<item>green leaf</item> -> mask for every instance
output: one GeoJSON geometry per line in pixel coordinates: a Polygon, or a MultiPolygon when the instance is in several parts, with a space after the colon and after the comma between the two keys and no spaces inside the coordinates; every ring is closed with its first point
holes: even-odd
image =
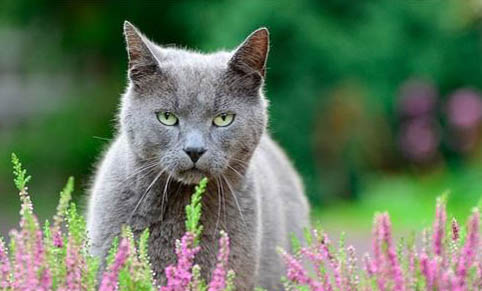
{"type": "Polygon", "coordinates": [[[16,186],[19,191],[24,191],[27,183],[31,180],[31,176],[30,176],[26,174],[26,170],[22,168],[22,165],[19,159],[15,153],[11,153],[11,159],[13,166],[14,182],[16,186]]]}
{"type": "Polygon", "coordinates": [[[208,180],[204,177],[200,182],[195,188],[195,192],[193,194],[191,198],[191,203],[187,205],[185,209],[186,213],[186,221],[185,223],[187,232],[190,232],[195,235],[195,246],[198,242],[198,239],[202,231],[202,227],[199,223],[201,217],[202,211],[202,204],[201,206],[202,194],[205,192],[208,180]]]}

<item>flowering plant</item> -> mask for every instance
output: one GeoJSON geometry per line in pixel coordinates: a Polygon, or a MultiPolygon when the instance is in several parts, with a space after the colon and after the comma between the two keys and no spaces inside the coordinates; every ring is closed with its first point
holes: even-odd
{"type": "MultiPolygon", "coordinates": [[[[99,275],[99,260],[88,253],[89,246],[84,219],[78,212],[74,203],[70,203],[74,180],[70,178],[60,195],[57,211],[52,220],[52,224],[48,221],[41,227],[34,213],[27,186],[30,179],[17,157],[12,155],[15,177],[14,182],[19,191],[21,204],[19,229],[11,230],[9,246],[0,238],[0,291],[21,290],[92,290],[111,291],[115,290],[204,291],[234,291],[234,273],[228,269],[229,247],[230,242],[226,232],[221,232],[217,262],[208,284],[200,275],[201,266],[193,264],[196,254],[201,251],[198,242],[203,229],[200,224],[202,195],[208,182],[204,178],[195,189],[190,204],[186,206],[186,232],[176,244],[177,263],[166,268],[166,284],[161,286],[154,280],[147,253],[149,232],[144,230],[137,241],[128,227],[124,228],[120,237],[115,240],[107,258],[107,268],[99,275]]],[[[292,253],[280,249],[280,254],[286,266],[286,276],[282,278],[286,290],[482,290],[482,250],[480,236],[480,210],[475,207],[468,220],[465,232],[455,219],[447,221],[446,196],[437,200],[436,213],[432,228],[423,232],[422,239],[418,244],[414,238],[408,242],[394,243],[390,218],[387,212],[375,215],[373,231],[373,256],[366,255],[359,264],[354,246],[346,246],[342,237],[338,250],[332,245],[326,233],[319,230],[306,230],[305,238],[306,244],[293,237],[292,242],[292,253]],[[311,263],[312,269],[306,267],[305,262],[311,263]]]]}
{"type": "Polygon", "coordinates": [[[298,241],[294,240],[294,254],[290,254],[283,250],[280,251],[287,268],[287,274],[284,279],[286,290],[408,290],[482,290],[482,251],[479,226],[480,218],[479,208],[475,208],[468,219],[466,232],[461,231],[459,224],[454,218],[448,224],[446,209],[446,195],[437,200],[436,213],[432,229],[423,231],[422,240],[418,245],[414,238],[408,242],[401,241],[397,246],[393,240],[391,223],[388,213],[376,214],[373,229],[372,240],[373,256],[365,255],[362,264],[357,264],[357,257],[353,246],[346,247],[342,238],[338,251],[333,247],[326,233],[315,230],[307,233],[306,238],[309,246],[301,247],[298,241]],[[303,258],[311,263],[315,271],[314,276],[310,276],[309,272],[302,264],[303,258]]]}
{"type": "Polygon", "coordinates": [[[226,233],[221,232],[217,265],[208,284],[200,276],[200,266],[194,264],[194,257],[199,252],[198,239],[202,231],[199,221],[201,214],[201,197],[208,181],[204,178],[196,188],[191,202],[186,208],[186,234],[176,243],[177,264],[166,268],[167,285],[160,287],[153,278],[147,253],[149,230],[144,231],[137,242],[129,228],[124,228],[121,237],[115,240],[107,258],[107,268],[99,277],[99,260],[88,253],[89,246],[84,219],[78,212],[74,203],[70,203],[74,180],[70,178],[60,196],[57,212],[50,223],[46,221],[42,230],[33,210],[33,206],[28,191],[27,184],[31,178],[23,168],[17,156],[13,154],[12,161],[14,166],[15,184],[20,194],[21,204],[19,229],[10,231],[10,242],[8,247],[0,237],[0,290],[36,290],[40,291],[55,290],[99,290],[103,291],[124,290],[157,290],[164,291],[207,290],[212,291],[233,290],[234,273],[227,270],[229,251],[229,239],[226,233]]]}

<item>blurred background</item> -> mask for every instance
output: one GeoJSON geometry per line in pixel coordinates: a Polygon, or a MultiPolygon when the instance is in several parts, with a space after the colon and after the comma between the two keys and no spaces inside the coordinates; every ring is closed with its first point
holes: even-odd
{"type": "Polygon", "coordinates": [[[448,211],[463,219],[480,198],[482,191],[482,96],[482,2],[478,0],[376,0],[187,1],[129,1],[102,1],[0,0],[0,232],[4,234],[17,223],[19,204],[12,180],[10,154],[16,151],[33,177],[29,190],[41,219],[53,214],[61,187],[70,175],[76,178],[76,202],[83,204],[90,175],[97,158],[111,138],[120,95],[126,86],[126,55],[121,23],[126,19],[138,26],[147,36],[161,44],[175,44],[208,52],[221,48],[234,49],[252,30],[266,25],[271,31],[271,50],[269,58],[266,93],[271,102],[271,132],[287,151],[303,177],[313,209],[313,215],[325,229],[336,231],[343,228],[353,237],[370,227],[373,211],[390,210],[396,228],[407,230],[428,226],[432,218],[435,197],[450,190],[448,211]]]}

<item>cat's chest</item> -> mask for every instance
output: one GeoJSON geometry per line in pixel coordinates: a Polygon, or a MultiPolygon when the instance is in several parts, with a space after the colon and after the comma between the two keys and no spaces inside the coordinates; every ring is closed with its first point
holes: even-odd
{"type": "MultiPolygon", "coordinates": [[[[230,261],[230,268],[243,273],[250,274],[245,268],[255,265],[257,233],[256,217],[253,203],[241,197],[236,201],[231,193],[213,191],[209,188],[202,197],[202,214],[200,223],[203,227],[203,231],[199,241],[201,249],[195,259],[195,263],[203,266],[202,273],[203,277],[208,278],[216,263],[219,234],[222,229],[229,234],[231,248],[230,261]]],[[[140,234],[144,229],[148,228],[150,233],[149,242],[149,255],[153,270],[156,274],[157,279],[162,283],[165,278],[164,273],[165,267],[177,263],[176,249],[176,240],[180,240],[185,233],[185,207],[190,201],[192,189],[187,190],[170,192],[168,198],[155,192],[144,200],[130,225],[136,235],[140,234]]]]}

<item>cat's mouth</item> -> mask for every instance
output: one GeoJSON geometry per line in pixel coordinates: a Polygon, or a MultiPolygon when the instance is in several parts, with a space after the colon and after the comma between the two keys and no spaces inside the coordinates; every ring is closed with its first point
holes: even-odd
{"type": "Polygon", "coordinates": [[[179,180],[184,183],[189,184],[198,184],[201,180],[203,178],[208,175],[204,171],[200,169],[195,166],[191,168],[186,170],[180,171],[178,175],[177,175],[179,180]]]}

